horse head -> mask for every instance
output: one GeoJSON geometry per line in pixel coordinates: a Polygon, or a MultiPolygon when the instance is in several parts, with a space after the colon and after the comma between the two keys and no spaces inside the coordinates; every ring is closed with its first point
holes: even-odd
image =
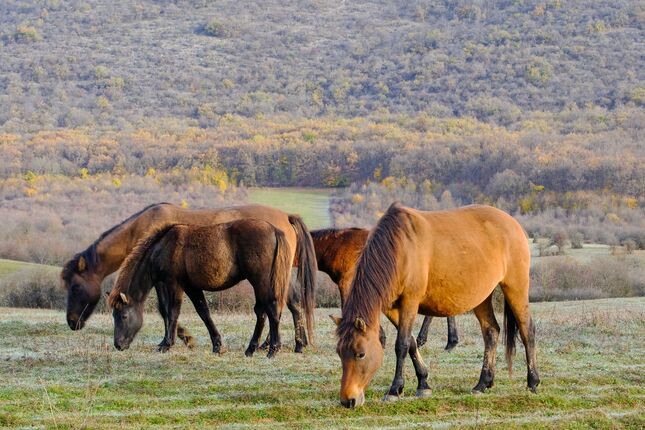
{"type": "Polygon", "coordinates": [[[336,317],[332,317],[338,327],[338,340],[337,351],[342,363],[342,376],[340,393],[341,405],[350,408],[360,406],[364,403],[365,397],[364,392],[376,372],[382,366],[384,353],[379,334],[379,325],[368,326],[362,318],[357,318],[353,321],[344,321],[336,317]]]}
{"type": "Polygon", "coordinates": [[[114,346],[120,351],[128,349],[132,341],[142,326],[143,320],[143,303],[136,304],[126,293],[113,291],[108,300],[113,309],[114,329],[114,346]]]}

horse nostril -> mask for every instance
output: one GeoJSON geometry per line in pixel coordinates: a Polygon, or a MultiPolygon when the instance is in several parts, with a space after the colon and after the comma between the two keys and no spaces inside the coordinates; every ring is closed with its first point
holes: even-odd
{"type": "Polygon", "coordinates": [[[349,406],[350,408],[354,408],[356,404],[356,400],[354,399],[350,399],[349,402],[349,406]]]}

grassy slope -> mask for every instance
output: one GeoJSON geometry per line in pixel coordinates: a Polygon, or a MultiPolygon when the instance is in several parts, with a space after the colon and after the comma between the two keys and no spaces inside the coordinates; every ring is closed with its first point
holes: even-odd
{"type": "Polygon", "coordinates": [[[313,229],[329,227],[331,222],[329,214],[329,198],[332,191],[328,189],[296,188],[251,188],[249,195],[249,201],[254,203],[263,204],[275,207],[290,213],[297,213],[301,215],[309,228],[313,229]]]}
{"type": "MultiPolygon", "coordinates": [[[[232,428],[272,428],[279,424],[288,428],[441,427],[478,427],[585,428],[592,425],[600,428],[639,427],[645,422],[643,371],[645,364],[645,298],[532,304],[538,331],[538,357],[542,380],[538,395],[526,392],[521,346],[515,360],[515,376],[510,379],[500,358],[496,385],[487,395],[473,396],[469,391],[476,381],[481,363],[482,343],[476,321],[470,314],[457,318],[462,342],[452,353],[443,352],[445,327],[443,319],[433,324],[429,344],[421,350],[430,368],[433,398],[424,400],[407,399],[392,405],[379,401],[392,378],[394,328],[385,324],[389,341],[385,362],[368,391],[366,407],[355,411],[344,410],[338,403],[340,368],[334,348],[333,324],[321,310],[317,316],[317,351],[309,350],[303,357],[290,352],[292,331],[287,317],[282,330],[286,346],[274,361],[260,355],[248,360],[241,354],[252,329],[252,316],[239,314],[214,315],[230,351],[222,356],[213,356],[209,351],[205,328],[194,314],[186,312],[181,318],[198,336],[199,346],[193,351],[177,345],[170,354],[159,354],[153,351],[163,332],[159,317],[148,314],[143,331],[128,352],[116,352],[111,345],[111,323],[107,315],[96,315],[85,330],[74,334],[65,325],[62,312],[3,309],[0,313],[0,372],[4,381],[0,388],[0,425],[13,426],[80,427],[156,427],[216,425],[232,428]]],[[[406,363],[407,394],[414,392],[414,374],[410,362],[406,363]]]]}
{"type": "Polygon", "coordinates": [[[0,278],[7,275],[17,272],[24,269],[41,268],[46,268],[57,271],[61,269],[55,266],[42,265],[34,263],[25,262],[13,260],[4,259],[0,259],[0,278]]]}

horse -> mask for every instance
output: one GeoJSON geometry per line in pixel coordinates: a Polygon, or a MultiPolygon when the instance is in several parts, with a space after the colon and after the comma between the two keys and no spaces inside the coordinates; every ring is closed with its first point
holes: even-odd
{"type": "Polygon", "coordinates": [[[424,398],[432,394],[427,382],[428,370],[420,356],[416,342],[410,331],[417,314],[446,317],[473,310],[479,321],[485,346],[483,364],[479,380],[472,393],[480,393],[493,386],[494,380],[497,342],[500,329],[493,312],[492,292],[499,283],[504,296],[504,322],[508,370],[512,373],[512,357],[515,351],[515,340],[518,330],[524,345],[527,364],[527,387],[535,393],[539,382],[535,354],[535,328],[531,318],[528,303],[530,254],[525,232],[516,220],[501,210],[488,206],[475,205],[446,211],[426,212],[405,207],[396,201],[387,210],[370,234],[356,267],[353,281],[341,318],[337,318],[337,351],[342,363],[340,401],[344,407],[355,407],[364,404],[364,391],[383,361],[384,352],[378,338],[379,317],[381,310],[397,329],[395,376],[384,401],[398,400],[404,391],[403,364],[407,353],[411,358],[418,381],[416,396],[424,398]]]}
{"type": "MultiPolygon", "coordinates": [[[[339,289],[342,309],[349,293],[356,263],[365,245],[369,234],[369,230],[360,228],[328,228],[326,229],[312,230],[310,233],[313,241],[317,262],[318,270],[326,273],[339,289]]],[[[458,334],[454,317],[447,317],[448,339],[445,350],[452,350],[458,343],[458,334]]],[[[421,328],[417,337],[417,345],[420,347],[426,343],[429,327],[432,317],[426,316],[423,321],[421,328]]],[[[380,336],[383,346],[385,345],[385,335],[381,327],[380,336]]]]}
{"type": "MultiPolygon", "coordinates": [[[[101,292],[101,283],[105,277],[116,271],[139,240],[160,228],[178,223],[200,225],[211,225],[246,218],[254,218],[267,221],[283,231],[290,246],[292,262],[298,266],[297,276],[303,292],[290,287],[287,305],[293,316],[295,331],[295,352],[301,352],[308,343],[304,328],[302,310],[304,308],[309,340],[312,340],[315,275],[317,270],[314,249],[308,230],[301,218],[267,206],[251,205],[212,209],[190,210],[168,203],[158,203],[146,207],[103,233],[86,249],[78,253],[64,265],[61,274],[62,285],[67,291],[67,323],[72,330],[81,330],[99,302],[101,292]]],[[[190,347],[194,341],[186,329],[178,325],[178,336],[190,347]]],[[[217,344],[221,346],[221,336],[216,332],[217,344]]],[[[167,347],[163,342],[158,345],[161,352],[167,347]]],[[[161,315],[165,318],[164,309],[159,308],[161,315]]],[[[220,346],[213,350],[220,353],[220,346]]]]}
{"type": "Polygon", "coordinates": [[[202,290],[219,291],[231,288],[246,278],[254,288],[256,303],[254,308],[257,318],[255,330],[246,354],[253,355],[264,323],[264,314],[269,315],[270,333],[270,345],[267,357],[273,357],[280,348],[279,319],[286,300],[291,274],[291,253],[284,232],[265,221],[254,219],[242,219],[226,223],[207,226],[181,225],[165,226],[139,242],[124,262],[108,301],[113,310],[114,326],[114,345],[119,350],[126,350],[143,324],[144,302],[153,285],[158,286],[160,306],[165,308],[164,316],[165,330],[164,342],[169,346],[174,344],[177,323],[184,291],[193,303],[197,312],[209,331],[214,348],[216,343],[215,329],[202,290]]]}

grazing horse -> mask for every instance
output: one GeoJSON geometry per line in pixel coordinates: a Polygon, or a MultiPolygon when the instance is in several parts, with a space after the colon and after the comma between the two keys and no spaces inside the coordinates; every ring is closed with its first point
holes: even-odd
{"type": "MultiPolygon", "coordinates": [[[[139,240],[160,228],[174,224],[211,225],[240,219],[251,218],[261,219],[270,223],[284,232],[291,251],[290,260],[298,266],[298,277],[303,292],[290,287],[287,305],[293,316],[295,331],[295,351],[299,352],[308,344],[302,320],[302,309],[304,308],[310,340],[313,333],[313,318],[315,275],[317,270],[313,245],[308,231],[301,218],[267,206],[252,205],[213,209],[190,210],[168,203],[158,203],[147,207],[105,232],[85,250],[77,254],[65,264],[61,273],[62,282],[67,291],[67,323],[72,330],[80,330],[92,313],[100,298],[101,283],[105,277],[116,271],[139,240]]],[[[193,340],[185,329],[178,325],[178,334],[189,346],[193,340]]],[[[216,335],[221,345],[221,336],[216,331],[216,335]]],[[[159,308],[161,314],[164,319],[164,309],[159,308]]],[[[160,350],[166,346],[162,342],[160,350]]]]}
{"type": "MultiPolygon", "coordinates": [[[[349,293],[355,266],[368,238],[369,230],[360,228],[347,228],[343,229],[330,228],[310,231],[313,242],[317,260],[318,269],[328,275],[333,282],[337,284],[340,293],[342,309],[349,293]]],[[[455,317],[447,317],[448,341],[445,350],[452,350],[458,343],[458,338],[455,317]]],[[[429,327],[432,317],[426,316],[417,337],[417,343],[419,347],[426,343],[429,327]]],[[[383,345],[385,345],[385,335],[381,327],[380,335],[383,345]]]]}
{"type": "Polygon", "coordinates": [[[230,288],[246,278],[254,288],[256,303],[254,309],[257,316],[256,327],[246,355],[252,355],[257,347],[258,340],[264,321],[264,314],[268,315],[270,327],[270,343],[268,357],[272,357],[280,349],[279,320],[287,295],[291,273],[291,253],[284,233],[266,221],[254,219],[243,219],[226,223],[208,226],[176,225],[162,228],[139,243],[125,260],[117,280],[108,300],[113,309],[114,325],[114,345],[119,350],[127,349],[143,323],[144,302],[153,285],[157,286],[160,306],[165,308],[164,316],[165,330],[164,342],[169,347],[174,344],[177,323],[183,292],[191,299],[200,317],[208,328],[214,348],[217,341],[215,330],[202,290],[219,291],[230,288]]]}
{"type": "Polygon", "coordinates": [[[341,318],[337,319],[338,352],[342,363],[342,376],[340,393],[341,405],[348,407],[361,406],[364,401],[364,391],[382,362],[384,353],[378,338],[379,316],[382,311],[397,328],[395,377],[384,400],[397,400],[404,392],[403,366],[406,355],[410,355],[418,379],[417,396],[425,397],[432,393],[427,383],[428,371],[419,354],[416,342],[410,332],[417,313],[445,317],[473,310],[479,321],[485,345],[483,364],[479,381],[472,392],[482,392],[493,386],[498,335],[500,330],[493,311],[492,292],[499,283],[504,296],[504,321],[506,340],[506,357],[510,373],[518,328],[526,351],[528,389],[535,391],[539,383],[535,357],[535,329],[530,315],[528,302],[530,254],[525,234],[518,222],[509,215],[493,207],[474,205],[447,211],[427,212],[412,209],[393,203],[370,234],[356,267],[356,272],[341,318]]]}

